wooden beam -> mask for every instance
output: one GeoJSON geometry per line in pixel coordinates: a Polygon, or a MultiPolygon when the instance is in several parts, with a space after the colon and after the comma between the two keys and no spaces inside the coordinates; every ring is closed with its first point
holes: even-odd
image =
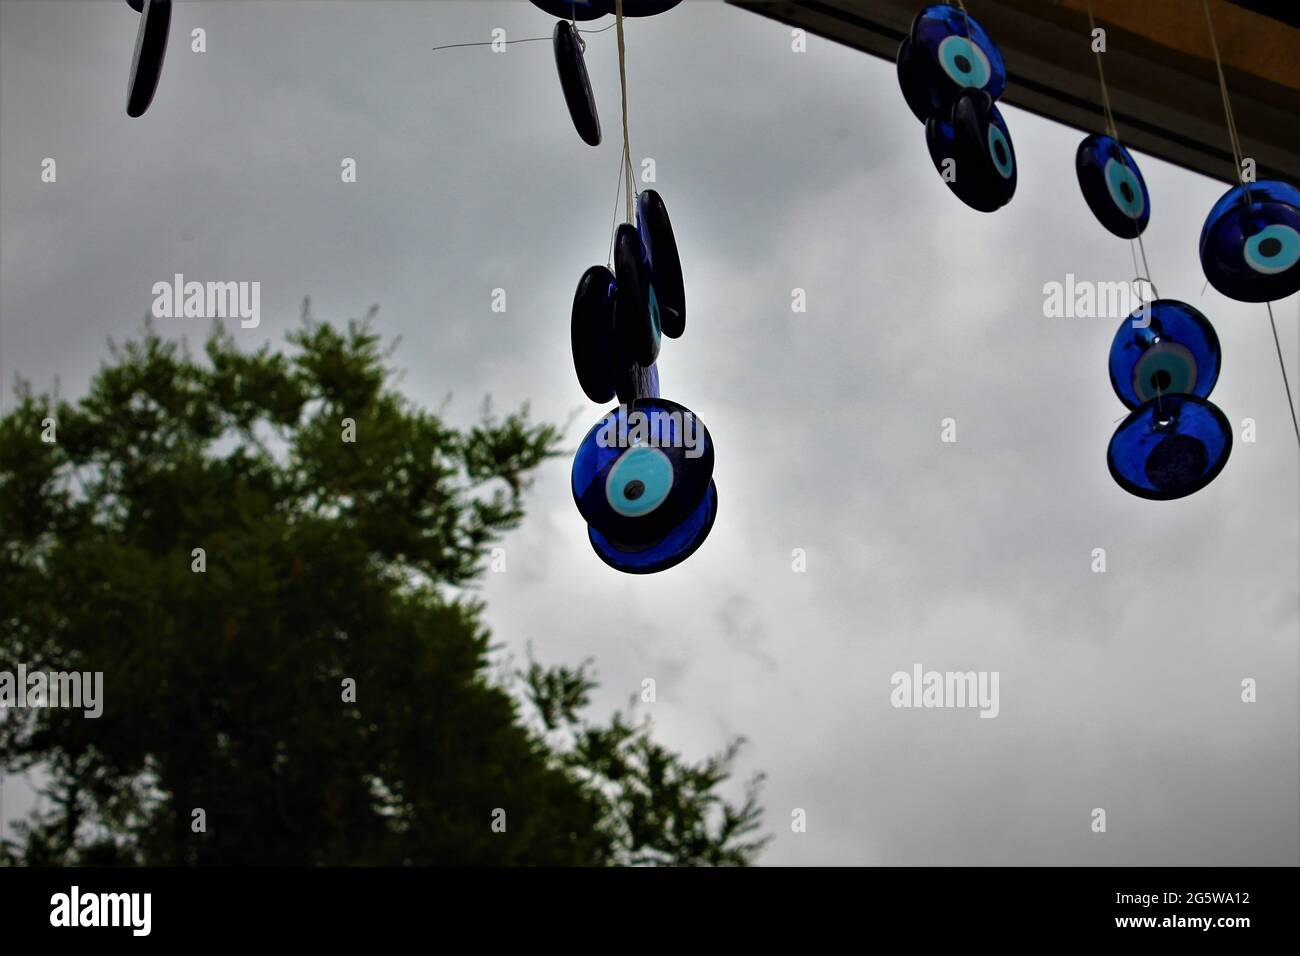
{"type": "MultiPolygon", "coordinates": [[[[1095,18],[1108,35],[1104,64],[1116,122],[1125,145],[1230,184],[1236,181],[1204,12],[1199,0],[1093,0],[1095,18]]],[[[1004,101],[1089,133],[1104,128],[1099,81],[1089,35],[1086,0],[968,0],[967,7],[1000,46],[1009,70],[1004,101]]],[[[1256,160],[1258,177],[1300,181],[1300,28],[1227,0],[1209,2],[1244,154],[1256,160]]],[[[926,4],[915,0],[727,0],[736,5],[892,61],[916,13],[926,4]]]]}

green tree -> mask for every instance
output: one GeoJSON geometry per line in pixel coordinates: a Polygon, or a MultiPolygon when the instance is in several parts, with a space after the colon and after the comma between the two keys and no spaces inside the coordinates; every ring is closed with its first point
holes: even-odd
{"type": "Polygon", "coordinates": [[[0,771],[43,769],[47,809],[20,823],[0,854],[10,864],[308,863],[313,864],[745,864],[760,850],[757,776],[735,806],[721,796],[737,745],[695,766],[655,743],[648,722],[619,711],[606,725],[589,722],[590,666],[548,669],[530,660],[527,670],[495,679],[493,651],[471,588],[491,543],[520,521],[530,473],[558,448],[556,428],[529,423],[527,409],[458,431],[399,395],[370,316],[343,329],[311,321],[308,307],[287,351],[241,352],[219,328],[205,341],[205,361],[147,328],[100,367],[86,396],[73,405],[19,383],[14,408],[0,420],[0,670],[103,671],[105,707],[99,720],[62,708],[8,710],[0,722],[0,771]],[[506,811],[504,834],[491,827],[497,808],[506,811]],[[345,701],[345,681],[355,681],[356,703],[345,701]],[[196,808],[204,810],[206,832],[196,832],[196,808]]]}

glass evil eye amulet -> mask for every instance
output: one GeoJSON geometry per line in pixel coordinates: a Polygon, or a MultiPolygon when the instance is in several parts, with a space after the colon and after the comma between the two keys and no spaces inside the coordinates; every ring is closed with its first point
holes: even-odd
{"type": "Polygon", "coordinates": [[[985,92],[973,90],[962,93],[954,104],[950,122],[933,116],[926,124],[926,139],[932,161],[950,189],[968,206],[982,212],[993,212],[1010,201],[1015,191],[1017,180],[1016,160],[1009,130],[991,98],[985,92]]]}
{"type": "Polygon", "coordinates": [[[1231,188],[1213,206],[1204,224],[1199,243],[1199,253],[1204,274],[1214,288],[1229,298],[1247,302],[1263,302],[1284,298],[1300,290],[1300,190],[1285,181],[1261,181],[1231,188]]]}
{"type": "Polygon", "coordinates": [[[672,567],[689,557],[708,536],[717,513],[717,489],[712,479],[714,447],[706,426],[689,409],[667,399],[649,398],[615,408],[587,432],[575,456],[571,475],[574,500],[588,527],[589,539],[597,555],[614,569],[628,573],[654,573],[672,567]]]}
{"type": "Polygon", "coordinates": [[[922,9],[914,19],[909,32],[899,49],[896,60],[899,82],[906,101],[919,121],[924,123],[933,117],[948,117],[958,96],[968,89],[983,90],[995,101],[1003,94],[1007,81],[1005,64],[1001,52],[979,23],[956,7],[946,4],[935,4],[922,9]]]}
{"type": "Polygon", "coordinates": [[[1075,165],[1080,188],[1090,209],[1101,224],[1112,233],[1122,238],[1134,239],[1144,231],[1150,219],[1150,196],[1142,174],[1129,152],[1111,136],[1094,133],[1083,140],[1076,151],[1075,165]]]}
{"type": "Polygon", "coordinates": [[[1116,394],[1130,410],[1160,395],[1188,394],[1207,399],[1217,380],[1221,363],[1221,350],[1217,335],[1207,318],[1192,306],[1175,300],[1159,299],[1145,305],[1123,321],[1113,339],[1109,359],[1109,373],[1116,394]]]}
{"type": "Polygon", "coordinates": [[[1221,363],[1220,343],[1210,322],[1195,307],[1174,300],[1158,299],[1131,314],[1118,328],[1110,349],[1109,372],[1116,394],[1131,411],[1113,434],[1107,453],[1108,468],[1116,482],[1132,495],[1155,500],[1170,500],[1188,496],[1209,484],[1226,465],[1232,446],[1231,430],[1224,414],[1207,399],[1218,379],[1221,363]]]}
{"type": "Polygon", "coordinates": [[[1107,463],[1114,480],[1132,495],[1155,500],[1171,500],[1187,496],[1206,486],[1221,472],[1229,457],[1232,442],[1231,429],[1223,413],[1208,400],[1191,395],[1170,395],[1148,401],[1131,412],[1118,427],[1108,447],[1107,463]]]}
{"type": "Polygon", "coordinates": [[[681,337],[685,326],[685,298],[680,259],[666,207],[658,193],[648,189],[637,198],[637,224],[623,223],[615,232],[612,270],[604,265],[591,266],[579,280],[571,315],[571,343],[577,380],[589,399],[602,404],[617,395],[620,405],[606,414],[585,436],[573,461],[572,486],[575,503],[588,525],[588,537],[594,551],[606,564],[623,573],[646,574],[668,569],[688,558],[709,535],[717,512],[717,488],[712,478],[714,451],[709,431],[690,409],[660,396],[657,361],[663,336],[681,337]]]}
{"type": "Polygon", "coordinates": [[[128,81],[128,95],[127,112],[130,117],[136,118],[142,116],[152,102],[159,81],[166,49],[170,24],[171,0],[127,0],[128,5],[140,15],[134,54],[128,81]]]}
{"type": "MultiPolygon", "coordinates": [[[[531,0],[534,6],[555,17],[585,22],[616,13],[616,0],[531,0]]],[[[623,0],[623,13],[625,17],[646,17],[662,13],[678,5],[682,0],[623,0]]]]}

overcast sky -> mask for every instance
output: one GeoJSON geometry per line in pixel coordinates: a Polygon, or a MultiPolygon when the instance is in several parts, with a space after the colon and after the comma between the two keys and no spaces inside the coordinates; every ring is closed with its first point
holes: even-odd
{"type": "MultiPolygon", "coordinates": [[[[1107,352],[1119,320],[1043,317],[1045,282],[1131,279],[1130,249],[1094,221],[1079,192],[1072,160],[1082,133],[1006,107],[1020,170],[1015,200],[992,216],[967,209],[940,182],[890,63],[814,37],[795,54],[788,27],[712,0],[687,0],[673,12],[627,24],[631,154],[653,158],[680,247],[689,306],[686,336],[663,344],[662,393],[699,413],[716,440],[719,513],[711,537],[687,563],[653,577],[620,576],[595,558],[569,492],[569,457],[544,466],[528,499],[529,518],[505,543],[508,572],[485,577],[488,622],[507,653],[554,663],[596,659],[603,715],[655,678],[657,736],[694,759],[746,735],[740,775],[765,770],[769,864],[1295,864],[1298,860],[1299,459],[1264,307],[1231,302],[1205,286],[1195,249],[1204,216],[1225,186],[1139,154],[1153,204],[1145,245],[1159,291],[1205,311],[1223,343],[1223,371],[1212,397],[1237,430],[1230,462],[1212,486],[1177,502],[1147,502],[1123,493],[1106,471],[1106,444],[1125,410],[1108,383],[1107,352]],[[1000,714],[891,708],[891,674],[923,668],[1000,672],[1000,714]],[[1092,808],[1106,808],[1107,834],[1090,832],[1092,808]],[[1092,549],[1106,548],[1108,572],[1092,573],[1092,549]],[[1258,680],[1258,703],[1240,701],[1246,677],[1258,680]],[[807,811],[807,833],[791,833],[792,809],[807,811]],[[956,419],[957,442],[940,442],[942,419],[956,419]],[[807,313],[791,311],[792,289],[806,289],[807,313]],[[1242,419],[1256,420],[1258,441],[1241,442],[1242,419]],[[807,573],[792,572],[792,549],[806,550],[807,573]]],[[[376,304],[408,397],[465,424],[489,393],[498,409],[529,401],[538,417],[567,423],[571,448],[602,413],[579,390],[569,355],[569,309],[578,276],[607,255],[621,145],[615,31],[588,37],[588,64],[606,138],[598,149],[583,145],[567,117],[548,43],[430,52],[436,44],[549,35],[554,20],[522,0],[177,3],[159,94],[143,119],[125,116],[126,83],[138,18],[123,2],[0,0],[0,408],[11,409],[14,373],[79,398],[112,337],[138,332],[157,280],[261,281],[261,327],[230,330],[245,346],[283,340],[309,294],[318,318],[342,322],[376,304]],[[358,183],[340,182],[342,158],[358,160],[358,183]],[[58,183],[41,184],[42,158],[57,159],[58,183]],[[207,30],[207,53],[189,51],[192,28],[207,30]],[[496,287],[507,290],[506,313],[490,310],[496,287]]],[[[1274,305],[1293,381],[1297,376],[1297,297],[1274,305]]],[[[6,818],[27,812],[31,792],[13,777],[2,782],[6,818]]],[[[159,320],[162,334],[201,341],[206,320],[159,320]]]]}

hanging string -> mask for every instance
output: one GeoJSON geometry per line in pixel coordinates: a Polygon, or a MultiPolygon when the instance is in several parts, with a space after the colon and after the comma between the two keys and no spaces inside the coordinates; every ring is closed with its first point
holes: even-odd
{"type": "MultiPolygon", "coordinates": [[[[622,167],[626,176],[625,183],[626,222],[634,223],[635,183],[631,160],[629,134],[624,27],[623,0],[616,0],[615,8],[620,81],[623,143],[622,167]]],[[[639,383],[633,389],[628,404],[628,409],[634,409],[640,387],[639,383]]]]}
{"type": "MultiPolygon", "coordinates": [[[[1251,205],[1250,185],[1243,177],[1243,152],[1232,109],[1214,27],[1207,0],[1203,0],[1203,8],[1210,37],[1230,144],[1235,166],[1234,179],[1242,185],[1247,207],[1251,205]]],[[[1300,425],[1297,421],[1297,416],[1274,317],[1270,302],[1266,302],[1270,325],[1275,344],[1288,405],[1298,443],[1300,443],[1300,425]]]]}
{"type": "Polygon", "coordinates": [[[969,15],[963,0],[955,0],[957,6],[962,13],[964,25],[965,38],[970,45],[974,47],[974,43],[971,37],[970,20],[969,15]]]}
{"type": "Polygon", "coordinates": [[[543,40],[551,40],[552,36],[543,36],[541,37],[535,37],[523,38],[512,40],[467,42],[441,45],[431,48],[432,51],[436,51],[449,49],[485,46],[492,46],[498,44],[506,45],[530,42],[535,42],[543,40]]]}
{"type": "Polygon", "coordinates": [[[1298,441],[1300,441],[1300,424],[1297,420],[1297,416],[1287,375],[1277,331],[1270,302],[1266,302],[1271,326],[1288,402],[1288,407],[1293,421],[1293,425],[1298,441]]]}
{"type": "MultiPolygon", "coordinates": [[[[1102,96],[1106,132],[1118,142],[1119,134],[1115,123],[1107,85],[1104,76],[1104,69],[1100,51],[1096,49],[1094,44],[1094,54],[1098,70],[1102,96]]],[[[1087,8],[1090,30],[1090,36],[1095,35],[1096,27],[1091,0],[1088,1],[1087,8]]]]}
{"type": "MultiPolygon", "coordinates": [[[[460,48],[497,45],[498,43],[507,45],[546,40],[553,40],[552,36],[548,36],[522,38],[513,40],[471,42],[447,44],[433,47],[432,51],[460,48]]],[[[602,28],[591,30],[578,30],[575,25],[575,32],[579,34],[599,34],[613,28],[613,24],[602,28]]],[[[585,51],[585,43],[579,35],[579,41],[585,51]]]]}
{"type": "Polygon", "coordinates": [[[624,29],[623,0],[616,0],[616,20],[621,96],[623,147],[623,162],[626,178],[626,221],[632,223],[634,219],[635,183],[630,152],[628,114],[624,29]]]}
{"type": "Polygon", "coordinates": [[[624,165],[624,156],[620,153],[620,159],[614,204],[614,208],[612,213],[609,246],[609,251],[607,263],[608,267],[613,271],[613,252],[616,233],[619,220],[618,209],[619,202],[625,182],[624,165]]]}
{"type": "MultiPolygon", "coordinates": [[[[1108,86],[1105,77],[1101,53],[1093,43],[1093,50],[1099,77],[1106,133],[1114,139],[1121,149],[1120,158],[1128,169],[1127,159],[1114,117],[1108,86]]],[[[1139,232],[1135,238],[1130,238],[1130,249],[1132,254],[1136,242],[1137,249],[1141,252],[1142,264],[1141,274],[1135,278],[1145,279],[1155,291],[1156,287],[1152,279],[1142,237],[1139,232]]],[[[1096,25],[1093,13],[1092,0],[1088,0],[1087,11],[1091,36],[1095,35],[1096,25]]],[[[1135,273],[1137,271],[1136,256],[1134,256],[1135,273]]]]}
{"type": "Polygon", "coordinates": [[[1242,180],[1242,162],[1244,154],[1240,141],[1228,93],[1215,31],[1207,0],[1203,0],[1203,8],[1210,37],[1230,144],[1235,164],[1234,179],[1245,187],[1246,198],[1249,204],[1249,185],[1242,180]]]}

